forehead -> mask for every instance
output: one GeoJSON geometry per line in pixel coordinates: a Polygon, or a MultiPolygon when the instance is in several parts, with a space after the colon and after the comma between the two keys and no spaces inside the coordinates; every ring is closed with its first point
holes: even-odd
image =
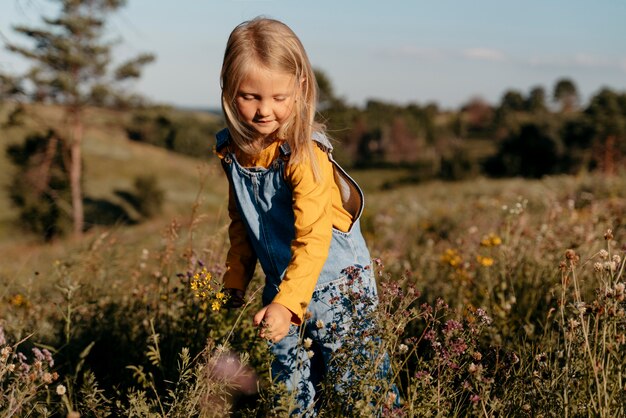
{"type": "Polygon", "coordinates": [[[262,66],[252,66],[243,74],[238,91],[273,94],[290,92],[295,86],[295,76],[289,73],[269,69],[262,66]]]}

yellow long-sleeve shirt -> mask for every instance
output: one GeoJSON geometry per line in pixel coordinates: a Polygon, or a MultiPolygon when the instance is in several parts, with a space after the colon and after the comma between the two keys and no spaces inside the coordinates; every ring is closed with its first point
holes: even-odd
{"type": "MultiPolygon", "coordinates": [[[[316,182],[309,163],[288,164],[285,169],[285,179],[292,190],[292,201],[295,223],[295,237],[291,243],[291,259],[279,288],[279,292],[273,301],[287,307],[294,315],[292,321],[297,324],[301,322],[312,295],[319,275],[327,258],[332,236],[332,227],[345,232],[349,230],[353,220],[349,212],[343,207],[340,192],[334,180],[333,166],[325,152],[315,146],[314,151],[322,178],[316,182]]],[[[236,204],[232,186],[230,186],[228,207],[231,223],[229,227],[230,246],[226,262],[227,270],[223,278],[224,287],[243,290],[247,288],[255,270],[257,258],[248,238],[244,224],[236,204]]],[[[235,148],[234,153],[239,163],[245,167],[261,167],[268,168],[276,158],[280,158],[280,142],[273,142],[258,155],[250,156],[235,148]]]]}

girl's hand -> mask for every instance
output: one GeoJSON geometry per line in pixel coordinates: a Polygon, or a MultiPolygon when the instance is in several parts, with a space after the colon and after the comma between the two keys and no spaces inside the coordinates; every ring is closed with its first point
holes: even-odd
{"type": "Polygon", "coordinates": [[[275,303],[271,303],[263,308],[255,314],[254,319],[255,326],[261,326],[259,333],[260,337],[267,339],[272,342],[277,342],[283,339],[288,334],[292,316],[291,311],[281,304],[275,303]]]}

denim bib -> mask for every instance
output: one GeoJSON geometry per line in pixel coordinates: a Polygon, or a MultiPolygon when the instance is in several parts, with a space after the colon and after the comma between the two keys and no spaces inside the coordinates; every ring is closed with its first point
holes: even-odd
{"type": "MultiPolygon", "coordinates": [[[[237,206],[247,231],[249,239],[256,254],[266,277],[265,287],[263,293],[263,305],[269,304],[277,294],[285,271],[291,259],[291,242],[295,238],[294,217],[291,188],[285,179],[285,168],[288,163],[290,152],[288,145],[284,144],[280,147],[281,155],[268,168],[260,167],[244,167],[239,164],[234,153],[227,149],[230,138],[229,130],[225,129],[217,133],[217,151],[223,154],[222,166],[234,191],[237,206]]],[[[348,232],[343,232],[333,228],[332,239],[327,259],[317,280],[317,287],[347,275],[345,270],[356,267],[362,269],[370,265],[370,255],[360,229],[360,218],[363,208],[363,193],[355,181],[333,160],[331,155],[332,147],[328,139],[322,134],[314,133],[313,138],[320,147],[325,150],[333,166],[335,181],[340,191],[344,208],[352,215],[353,222],[348,232]]]]}

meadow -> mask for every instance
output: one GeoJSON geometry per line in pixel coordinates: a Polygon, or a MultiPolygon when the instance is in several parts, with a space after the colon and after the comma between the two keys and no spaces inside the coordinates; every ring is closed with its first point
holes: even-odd
{"type": "MultiPolygon", "coordinates": [[[[624,268],[626,245],[626,173],[610,177],[589,173],[532,180],[479,178],[457,182],[436,181],[388,187],[408,172],[397,170],[350,170],[365,191],[366,205],[362,225],[379,283],[380,303],[374,316],[383,347],[392,362],[390,382],[376,381],[373,363],[353,367],[359,378],[343,397],[322,397],[322,416],[370,416],[409,416],[617,417],[626,415],[626,330],[624,268]]],[[[0,198],[0,416],[143,417],[286,416],[294,401],[281,387],[271,384],[267,343],[257,337],[250,317],[260,305],[261,271],[257,273],[240,310],[226,310],[219,282],[227,247],[226,180],[208,145],[206,158],[194,159],[126,140],[119,127],[119,114],[103,114],[85,138],[85,189],[90,196],[115,200],[114,189],[127,188],[133,175],[153,172],[166,194],[163,215],[135,225],[93,226],[82,240],[60,239],[45,245],[18,230],[7,197],[0,198]]],[[[337,358],[352,356],[349,340],[337,358]]],[[[1,170],[1,184],[7,183],[11,170],[1,170]]]]}

